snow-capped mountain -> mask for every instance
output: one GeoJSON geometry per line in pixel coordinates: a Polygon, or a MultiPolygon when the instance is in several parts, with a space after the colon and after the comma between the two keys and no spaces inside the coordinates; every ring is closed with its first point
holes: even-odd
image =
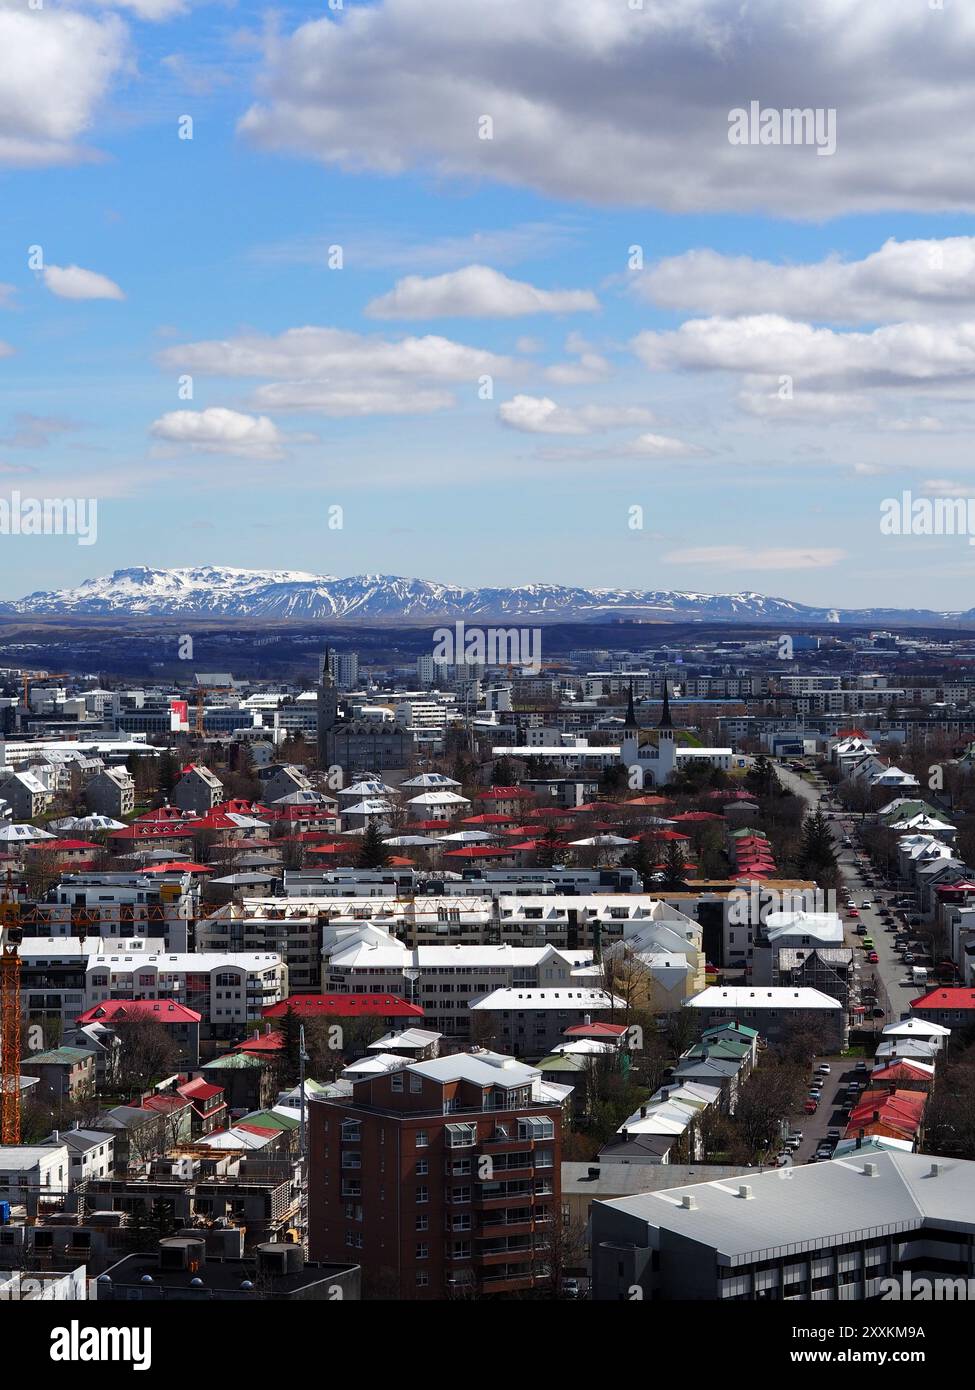
{"type": "Polygon", "coordinates": [[[126,568],[69,589],[35,593],[1,607],[3,611],[36,614],[261,618],[408,623],[462,619],[520,619],[540,621],[602,621],[628,617],[676,621],[752,621],[776,623],[910,622],[918,625],[971,622],[975,613],[937,613],[926,610],[835,610],[816,608],[748,591],[718,595],[693,592],[622,589],[593,589],[552,584],[534,584],[505,588],[471,588],[425,580],[378,574],[342,578],[299,571],[208,566],[176,569],[126,568]]]}

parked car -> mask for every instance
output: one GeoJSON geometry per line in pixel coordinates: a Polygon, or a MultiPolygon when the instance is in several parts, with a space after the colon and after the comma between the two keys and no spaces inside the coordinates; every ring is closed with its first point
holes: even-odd
{"type": "Polygon", "coordinates": [[[868,1068],[866,1061],[861,1059],[856,1062],[854,1070],[857,1072],[866,1072],[868,1068]]]}
{"type": "Polygon", "coordinates": [[[867,956],[868,963],[875,964],[879,963],[879,958],[878,954],[875,950],[871,950],[867,956]]]}
{"type": "Polygon", "coordinates": [[[827,1130],[827,1138],[837,1143],[839,1142],[842,1137],[842,1131],[840,1128],[832,1127],[827,1130]]]}
{"type": "Polygon", "coordinates": [[[909,951],[902,952],[902,960],[905,965],[913,965],[915,958],[913,953],[909,951]]]}
{"type": "Polygon", "coordinates": [[[573,1299],[580,1297],[581,1293],[581,1286],[578,1279],[574,1278],[563,1278],[561,1282],[561,1288],[562,1296],[566,1298],[573,1299]]]}
{"type": "Polygon", "coordinates": [[[818,1108],[818,1100],[810,1098],[805,1101],[804,1110],[806,1114],[815,1114],[818,1108]]]}
{"type": "Polygon", "coordinates": [[[783,1151],[777,1154],[775,1158],[776,1166],[781,1167],[791,1165],[792,1157],[791,1153],[783,1151]]]}
{"type": "Polygon", "coordinates": [[[816,1071],[823,1076],[831,1074],[831,1067],[829,1063],[822,1063],[817,1066],[816,1071]]]}

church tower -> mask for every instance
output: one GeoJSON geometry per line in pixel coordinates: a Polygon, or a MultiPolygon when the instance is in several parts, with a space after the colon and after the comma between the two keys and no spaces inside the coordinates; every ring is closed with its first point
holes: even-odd
{"type": "Polygon", "coordinates": [[[330,762],[328,742],[328,735],[338,720],[338,693],[330,667],[330,650],[326,648],[324,656],[321,678],[317,695],[317,733],[319,765],[324,768],[329,766],[330,762]]]}

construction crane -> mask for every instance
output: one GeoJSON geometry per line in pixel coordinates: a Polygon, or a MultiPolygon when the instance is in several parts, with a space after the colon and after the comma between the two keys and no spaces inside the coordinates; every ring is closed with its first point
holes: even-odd
{"type": "Polygon", "coordinates": [[[67,679],[70,673],[48,673],[41,675],[24,675],[23,680],[23,708],[25,711],[29,709],[28,691],[29,685],[33,683],[41,683],[47,681],[61,679],[67,679]]]}
{"type": "Polygon", "coordinates": [[[200,686],[189,692],[196,700],[196,710],[194,728],[194,735],[201,740],[205,735],[205,699],[208,694],[225,693],[236,693],[236,687],[200,686]]]}
{"type": "Polygon", "coordinates": [[[8,868],[7,881],[0,899],[0,1145],[18,1145],[21,1137],[20,1082],[21,1032],[20,960],[19,947],[22,935],[19,923],[19,906],[11,888],[11,876],[8,868]]]}

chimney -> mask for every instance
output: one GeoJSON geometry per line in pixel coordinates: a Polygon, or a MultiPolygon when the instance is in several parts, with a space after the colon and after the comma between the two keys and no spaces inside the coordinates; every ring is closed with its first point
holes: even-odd
{"type": "Polygon", "coordinates": [[[647,1113],[647,1109],[646,1105],[641,1105],[640,1110],[640,1115],[641,1119],[646,1117],[647,1113]]]}
{"type": "Polygon", "coordinates": [[[752,1186],[745,1184],[740,1184],[738,1190],[738,1197],[745,1200],[749,1200],[753,1199],[753,1195],[752,1186]]]}
{"type": "Polygon", "coordinates": [[[620,1131],[623,1142],[628,1142],[628,1130],[624,1125],[620,1131]]]}
{"type": "Polygon", "coordinates": [[[59,1130],[55,1129],[52,1131],[53,1143],[60,1143],[60,1134],[59,1130]]]}
{"type": "Polygon", "coordinates": [[[938,1162],[932,1162],[929,1172],[929,1177],[937,1177],[941,1175],[943,1170],[942,1168],[942,1164],[938,1162]]]}
{"type": "Polygon", "coordinates": [[[865,1163],[863,1171],[865,1175],[872,1178],[877,1176],[879,1172],[878,1164],[871,1162],[865,1163]]]}
{"type": "Polygon", "coordinates": [[[687,1210],[693,1210],[697,1209],[697,1202],[695,1197],[690,1194],[683,1194],[681,1201],[681,1208],[687,1210]]]}

